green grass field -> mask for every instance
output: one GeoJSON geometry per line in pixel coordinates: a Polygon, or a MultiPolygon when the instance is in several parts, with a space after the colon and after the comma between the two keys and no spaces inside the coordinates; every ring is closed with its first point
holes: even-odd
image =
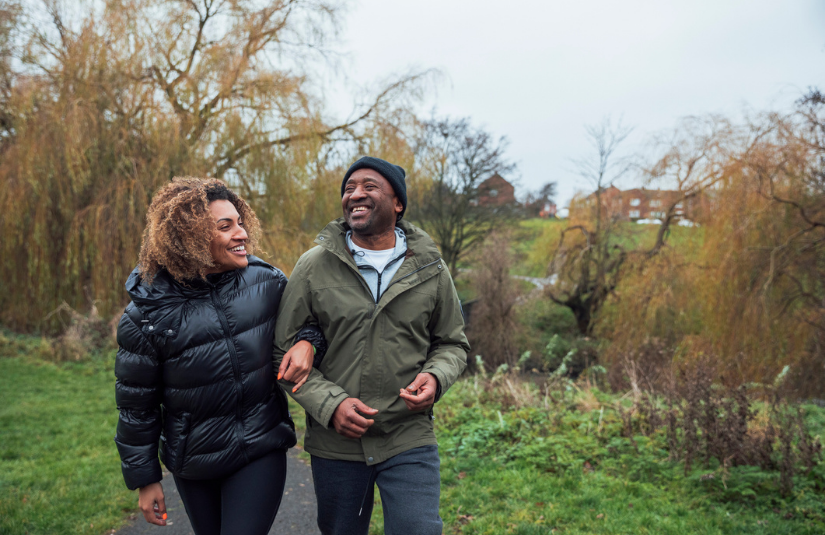
{"type": "MultiPolygon", "coordinates": [[[[436,421],[442,458],[442,514],[446,533],[485,534],[591,533],[814,534],[825,533],[825,468],[820,464],[809,477],[798,475],[793,496],[780,499],[774,474],[742,467],[722,471],[718,466],[699,467],[686,478],[681,463],[669,461],[662,436],[622,438],[621,423],[614,409],[620,398],[593,390],[571,390],[561,399],[547,405],[539,398],[518,408],[500,403],[497,391],[485,391],[472,377],[459,382],[436,407],[436,421]],[[702,479],[711,472],[715,479],[702,479]]],[[[0,415],[0,534],[105,533],[119,526],[136,505],[136,494],[124,489],[113,439],[116,421],[111,356],[80,363],[54,365],[29,357],[40,342],[36,339],[4,336],[0,341],[0,390],[3,394],[0,415]]],[[[821,437],[825,429],[825,410],[804,406],[812,433],[821,437]]],[[[381,499],[377,496],[371,534],[382,533],[381,499]]],[[[293,404],[293,416],[300,431],[303,424],[303,411],[293,404]]],[[[501,393],[512,388],[502,381],[501,393]]]]}
{"type": "MultiPolygon", "coordinates": [[[[584,534],[812,534],[825,532],[825,493],[822,488],[825,472],[820,465],[809,479],[798,477],[793,497],[780,499],[777,485],[779,473],[765,473],[750,467],[731,467],[726,474],[713,464],[708,468],[698,467],[686,478],[683,464],[669,460],[663,433],[651,437],[635,436],[635,447],[629,439],[621,437],[622,424],[614,408],[621,398],[591,390],[569,393],[566,398],[544,409],[542,401],[519,408],[504,408],[467,379],[449,391],[436,412],[442,461],[442,517],[451,532],[470,534],[528,534],[551,533],[584,534]]],[[[805,406],[811,431],[820,437],[825,429],[825,411],[813,406],[805,406]]],[[[503,391],[511,388],[502,382],[503,391]]]]}
{"type": "Polygon", "coordinates": [[[137,496],[125,488],[121,476],[119,459],[113,440],[117,418],[114,402],[114,377],[111,361],[59,365],[35,360],[26,356],[37,349],[37,340],[12,340],[5,336],[0,342],[0,390],[3,400],[0,408],[0,533],[11,535],[80,533],[99,534],[120,526],[126,512],[136,508],[137,496]],[[11,351],[21,356],[8,356],[11,351]]]}

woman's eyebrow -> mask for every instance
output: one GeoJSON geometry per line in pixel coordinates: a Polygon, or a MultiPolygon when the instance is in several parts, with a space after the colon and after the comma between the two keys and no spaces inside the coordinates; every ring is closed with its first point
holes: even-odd
{"type": "Polygon", "coordinates": [[[218,220],[217,220],[216,224],[221,222],[223,221],[234,222],[234,219],[232,218],[222,218],[218,220]]]}

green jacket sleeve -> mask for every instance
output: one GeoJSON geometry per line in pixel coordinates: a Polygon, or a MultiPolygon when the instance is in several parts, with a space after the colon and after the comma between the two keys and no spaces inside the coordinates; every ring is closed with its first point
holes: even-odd
{"type": "Polygon", "coordinates": [[[431,341],[428,357],[421,373],[432,373],[439,382],[438,399],[449,389],[466,367],[467,357],[470,347],[464,332],[464,322],[458,297],[450,273],[445,269],[439,276],[438,293],[435,310],[431,316],[429,326],[431,341]]]}
{"type": "MultiPolygon", "coordinates": [[[[309,288],[301,260],[299,261],[294,270],[281,299],[276,326],[273,358],[275,370],[279,367],[285,353],[292,345],[293,339],[306,323],[319,323],[312,310],[309,288]]],[[[278,381],[288,393],[318,422],[325,426],[329,426],[332,415],[339,404],[349,396],[341,387],[330,381],[317,369],[313,368],[306,382],[297,393],[292,393],[293,384],[283,380],[278,381]]]]}

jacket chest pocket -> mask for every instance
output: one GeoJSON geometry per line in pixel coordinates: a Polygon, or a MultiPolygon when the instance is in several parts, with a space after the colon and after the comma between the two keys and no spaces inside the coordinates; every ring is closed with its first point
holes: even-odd
{"type": "Polygon", "coordinates": [[[341,333],[370,319],[374,313],[376,307],[373,297],[364,286],[356,282],[355,284],[321,288],[312,290],[312,310],[317,313],[320,326],[323,331],[341,333]]]}

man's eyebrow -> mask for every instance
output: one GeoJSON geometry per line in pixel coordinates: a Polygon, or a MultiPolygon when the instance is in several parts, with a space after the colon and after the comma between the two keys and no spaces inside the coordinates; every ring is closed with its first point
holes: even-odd
{"type": "MultiPolygon", "coordinates": [[[[368,176],[363,178],[363,181],[367,181],[378,184],[380,183],[377,177],[368,176]]],[[[352,177],[347,180],[346,186],[347,185],[351,184],[353,180],[356,180],[352,177]]]]}

